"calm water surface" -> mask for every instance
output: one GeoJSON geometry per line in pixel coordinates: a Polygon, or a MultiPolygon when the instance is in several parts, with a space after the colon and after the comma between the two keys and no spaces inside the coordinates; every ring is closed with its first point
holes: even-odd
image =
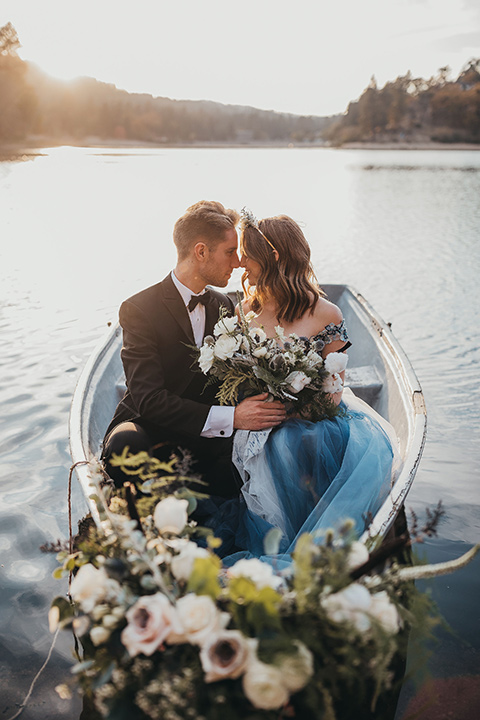
{"type": "MultiPolygon", "coordinates": [[[[480,153],[465,151],[356,151],[319,149],[145,150],[112,150],[56,148],[22,162],[0,164],[0,719],[12,717],[51,648],[46,618],[51,598],[66,591],[66,585],[51,578],[56,559],[38,552],[41,543],[67,537],[68,417],[70,400],[82,366],[126,296],[163,278],[176,261],[170,234],[175,221],[191,203],[203,198],[220,200],[229,207],[250,206],[258,217],[286,212],[301,223],[312,246],[314,262],[321,282],[349,283],[358,289],[391,326],[420,378],[428,409],[428,441],[407,506],[418,512],[442,499],[448,514],[437,539],[424,544],[423,553],[434,562],[458,556],[480,539],[479,471],[480,467],[480,290],[480,153]]],[[[429,667],[435,677],[480,676],[479,559],[457,574],[437,579],[428,585],[453,633],[440,632],[429,667]]],[[[59,641],[22,717],[26,720],[77,719],[82,709],[78,700],[61,701],[52,688],[63,681],[72,657],[72,641],[66,633],[59,641]]],[[[401,717],[412,691],[407,685],[396,716],[401,717]]],[[[73,512],[81,514],[82,498],[75,488],[73,512]]]]}

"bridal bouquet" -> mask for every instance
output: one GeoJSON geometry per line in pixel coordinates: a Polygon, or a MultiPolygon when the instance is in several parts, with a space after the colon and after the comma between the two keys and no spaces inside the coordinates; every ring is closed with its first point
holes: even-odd
{"type": "MultiPolygon", "coordinates": [[[[306,718],[336,720],[347,717],[369,717],[383,718],[382,706],[394,682],[395,658],[405,652],[409,627],[426,628],[430,617],[429,601],[416,591],[410,579],[428,575],[429,567],[402,568],[394,563],[372,576],[372,557],[365,546],[352,538],[351,524],[346,522],[337,535],[330,531],[320,540],[307,534],[300,538],[290,563],[276,561],[277,541],[275,533],[266,536],[265,551],[271,562],[245,558],[226,568],[215,554],[215,537],[200,546],[190,538],[197,529],[187,515],[192,500],[181,493],[160,498],[147,517],[130,519],[127,501],[119,495],[107,503],[98,471],[93,469],[92,482],[102,521],[72,552],[61,551],[57,577],[76,571],[70,590],[71,603],[64,597],[55,598],[49,616],[52,632],[59,627],[71,627],[80,638],[85,654],[72,669],[73,681],[80,685],[104,719],[196,720],[306,718]]],[[[63,698],[70,692],[67,682],[56,689],[63,698]]]]}
{"type": "Polygon", "coordinates": [[[286,336],[282,326],[276,326],[276,338],[268,338],[262,328],[250,328],[249,323],[255,316],[253,312],[245,316],[241,310],[241,317],[221,315],[211,336],[206,337],[199,352],[198,363],[203,373],[210,375],[212,382],[219,381],[220,386],[217,395],[220,405],[234,405],[240,398],[266,392],[273,398],[286,403],[288,412],[310,420],[315,421],[338,414],[339,408],[332,402],[331,394],[342,390],[343,385],[340,373],[346,369],[347,357],[345,353],[330,353],[325,359],[319,354],[325,343],[292,334],[286,336]]]}

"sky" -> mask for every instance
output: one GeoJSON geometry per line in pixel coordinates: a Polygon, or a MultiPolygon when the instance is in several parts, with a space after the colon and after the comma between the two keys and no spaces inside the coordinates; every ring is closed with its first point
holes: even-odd
{"type": "Polygon", "coordinates": [[[410,70],[414,77],[431,77],[442,66],[450,65],[454,78],[468,59],[480,56],[480,0],[266,0],[80,0],[0,0],[0,26],[12,22],[21,40],[20,58],[34,62],[51,75],[65,80],[87,75],[129,91],[181,99],[207,100],[306,115],[329,115],[344,112],[350,100],[358,99],[374,74],[380,87],[410,70]]]}

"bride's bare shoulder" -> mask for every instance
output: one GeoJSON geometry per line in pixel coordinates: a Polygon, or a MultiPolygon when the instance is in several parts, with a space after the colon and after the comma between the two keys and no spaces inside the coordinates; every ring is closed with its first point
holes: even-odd
{"type": "MultiPolygon", "coordinates": [[[[245,315],[249,312],[251,311],[251,300],[247,299],[243,299],[241,303],[242,308],[243,312],[245,315]]],[[[235,312],[238,317],[240,316],[239,308],[238,304],[235,308],[235,312]]]]}
{"type": "Polygon", "coordinates": [[[321,297],[316,304],[314,312],[314,317],[320,329],[324,328],[328,325],[333,323],[337,325],[341,323],[343,319],[342,313],[339,307],[326,299],[321,297]]]}

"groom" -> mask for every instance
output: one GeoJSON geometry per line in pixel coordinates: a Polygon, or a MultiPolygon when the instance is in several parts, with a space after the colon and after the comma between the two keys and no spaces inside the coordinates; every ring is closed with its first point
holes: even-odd
{"type": "Polygon", "coordinates": [[[285,418],[284,405],[278,402],[267,403],[265,394],[246,399],[235,407],[219,406],[215,398],[218,387],[214,384],[205,387],[206,379],[193,359],[191,345],[201,346],[204,336],[212,333],[222,306],[233,314],[234,306],[229,297],[205,286],[225,287],[234,268],[239,267],[236,225],[239,219],[237,212],[213,201],[200,201],[190,207],[174,226],[173,238],[177,251],[177,266],[163,281],[136,294],[121,305],[119,316],[123,332],[122,360],[127,384],[127,391],[117,407],[104,439],[103,458],[107,471],[118,486],[127,478],[109,463],[112,453],[119,454],[127,444],[133,454],[145,450],[167,460],[171,449],[189,449],[194,459],[192,470],[207,483],[206,493],[231,498],[239,492],[239,480],[231,460],[233,433],[235,429],[260,430],[279,425],[285,418]]]}

